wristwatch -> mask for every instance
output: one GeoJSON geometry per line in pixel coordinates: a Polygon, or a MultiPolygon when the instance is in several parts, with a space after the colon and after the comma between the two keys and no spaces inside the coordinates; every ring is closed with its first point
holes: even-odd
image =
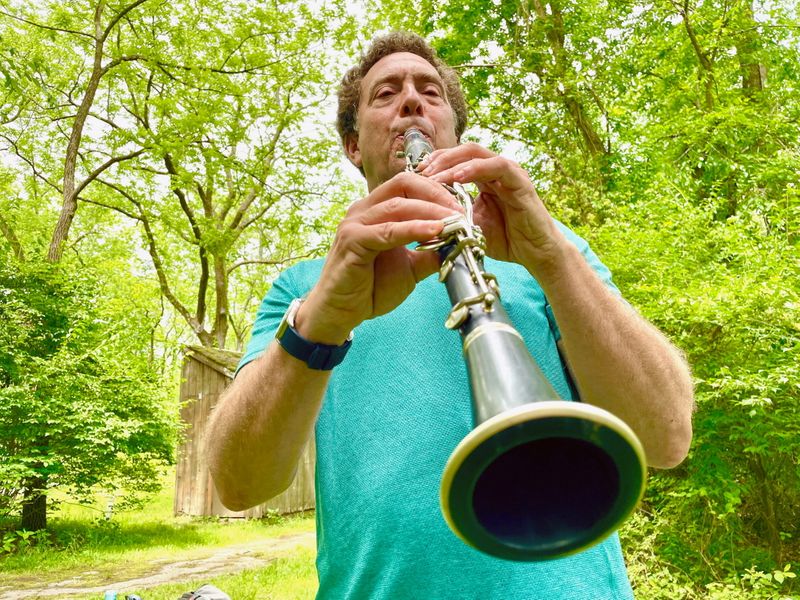
{"type": "Polygon", "coordinates": [[[284,350],[294,357],[306,363],[311,369],[320,370],[330,370],[342,362],[351,345],[353,337],[352,330],[345,342],[338,346],[311,342],[300,335],[295,328],[295,317],[304,299],[298,298],[292,301],[277,330],[275,337],[284,350]]]}

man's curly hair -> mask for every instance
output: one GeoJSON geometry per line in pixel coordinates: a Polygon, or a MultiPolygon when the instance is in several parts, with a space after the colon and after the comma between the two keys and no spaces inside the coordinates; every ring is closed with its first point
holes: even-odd
{"type": "Polygon", "coordinates": [[[360,100],[361,82],[367,73],[379,60],[393,53],[404,52],[416,54],[430,63],[437,71],[444,83],[446,99],[453,110],[456,136],[459,140],[466,127],[467,121],[467,107],[457,73],[443,62],[425,39],[413,33],[397,31],[375,38],[366,53],[362,55],[359,62],[347,71],[343,78],[338,91],[337,129],[343,143],[347,135],[357,133],[357,113],[360,100]]]}

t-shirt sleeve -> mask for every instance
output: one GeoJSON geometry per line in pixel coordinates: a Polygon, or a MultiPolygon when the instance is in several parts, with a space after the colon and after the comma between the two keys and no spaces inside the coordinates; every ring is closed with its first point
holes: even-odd
{"type": "MultiPolygon", "coordinates": [[[[612,280],[612,275],[607,266],[603,264],[597,256],[591,249],[587,241],[576,234],[560,222],[556,221],[557,226],[565,235],[568,240],[576,246],[590,266],[610,290],[618,296],[622,297],[621,293],[612,280]]],[[[560,332],[551,307],[548,301],[545,307],[547,317],[556,340],[560,339],[560,332]]]]}
{"type": "Polygon", "coordinates": [[[271,342],[282,319],[292,300],[302,295],[296,288],[292,268],[281,273],[267,293],[258,310],[246,351],[239,363],[236,373],[245,365],[255,359],[263,353],[271,342]]]}

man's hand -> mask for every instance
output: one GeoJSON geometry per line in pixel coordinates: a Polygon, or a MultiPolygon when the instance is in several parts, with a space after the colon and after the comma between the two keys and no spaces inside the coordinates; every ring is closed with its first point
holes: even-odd
{"type": "Polygon", "coordinates": [[[690,373],[681,355],[663,335],[608,289],[579,252],[556,228],[524,170],[512,161],[498,156],[475,144],[466,145],[434,152],[421,174],[436,182],[476,183],[480,192],[475,202],[475,220],[487,237],[487,252],[495,258],[520,263],[539,281],[552,307],[561,332],[566,356],[583,400],[611,411],[629,424],[641,439],[651,466],[672,468],[686,456],[692,436],[691,418],[693,395],[690,373]]]}
{"type": "Polygon", "coordinates": [[[351,206],[339,227],[319,280],[298,313],[296,323],[299,333],[312,341],[337,345],[343,343],[350,331],[363,321],[389,312],[398,306],[411,292],[417,283],[438,269],[438,257],[433,252],[415,252],[404,247],[409,243],[426,241],[438,235],[444,227],[441,220],[461,210],[454,197],[438,183],[412,173],[400,173],[351,206]]]}
{"type": "Polygon", "coordinates": [[[542,274],[566,239],[556,227],[538,195],[526,171],[513,161],[497,155],[477,144],[469,143],[454,148],[438,150],[431,154],[420,174],[440,183],[475,183],[480,192],[474,203],[474,223],[481,227],[487,241],[487,254],[499,260],[520,263],[535,275],[542,274]]]}

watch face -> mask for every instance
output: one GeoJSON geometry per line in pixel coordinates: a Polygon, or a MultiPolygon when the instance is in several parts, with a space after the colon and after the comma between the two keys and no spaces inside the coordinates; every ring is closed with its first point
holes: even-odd
{"type": "Polygon", "coordinates": [[[304,299],[296,298],[290,304],[280,323],[275,335],[276,339],[281,339],[285,333],[287,328],[290,327],[294,328],[295,324],[295,316],[304,299]]]}
{"type": "Polygon", "coordinates": [[[298,311],[303,301],[303,298],[297,298],[292,301],[287,310],[285,317],[285,319],[290,327],[295,328],[295,318],[298,311]]]}

